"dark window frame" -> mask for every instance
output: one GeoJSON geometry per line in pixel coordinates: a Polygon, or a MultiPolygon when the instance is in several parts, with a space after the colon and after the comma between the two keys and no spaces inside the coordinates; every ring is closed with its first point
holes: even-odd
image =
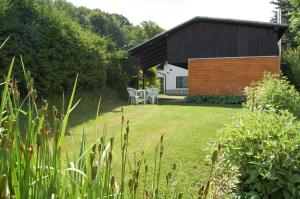
{"type": "Polygon", "coordinates": [[[188,88],[188,76],[176,76],[176,88],[188,88]],[[186,85],[184,85],[185,83],[183,81],[184,78],[186,78],[186,85]]]}

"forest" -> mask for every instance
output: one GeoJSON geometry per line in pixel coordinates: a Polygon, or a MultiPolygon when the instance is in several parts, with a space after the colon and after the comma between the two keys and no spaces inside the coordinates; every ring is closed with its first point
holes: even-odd
{"type": "Polygon", "coordinates": [[[2,51],[0,57],[0,68],[1,78],[3,79],[12,58],[16,57],[16,65],[14,73],[14,78],[18,79],[20,87],[25,87],[22,77],[22,71],[19,57],[22,56],[24,63],[34,79],[37,90],[44,96],[69,92],[72,87],[76,74],[79,74],[78,86],[78,90],[96,90],[99,92],[106,88],[114,89],[118,94],[120,98],[126,96],[126,87],[129,85],[135,86],[137,79],[136,77],[137,73],[134,61],[129,58],[126,50],[131,47],[163,31],[164,30],[155,23],[150,21],[145,21],[138,25],[131,24],[127,18],[118,14],[112,14],[106,13],[98,9],[90,9],[83,7],[76,7],[72,4],[64,0],[0,0],[0,41],[4,41],[8,36],[9,39],[2,51]]]}

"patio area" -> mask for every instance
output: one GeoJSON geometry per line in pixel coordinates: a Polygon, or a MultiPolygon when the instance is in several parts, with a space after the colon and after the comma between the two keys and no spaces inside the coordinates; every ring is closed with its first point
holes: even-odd
{"type": "Polygon", "coordinates": [[[158,88],[149,88],[143,89],[127,88],[128,94],[129,95],[128,102],[130,104],[136,104],[134,105],[141,104],[148,104],[146,103],[154,104],[158,104],[158,97],[160,89],[158,88]]]}
{"type": "Polygon", "coordinates": [[[156,104],[163,103],[161,104],[170,103],[184,103],[184,100],[185,96],[167,95],[163,94],[159,94],[159,89],[157,88],[137,89],[131,88],[127,88],[128,94],[129,94],[128,103],[131,104],[137,105],[138,104],[156,104]]]}

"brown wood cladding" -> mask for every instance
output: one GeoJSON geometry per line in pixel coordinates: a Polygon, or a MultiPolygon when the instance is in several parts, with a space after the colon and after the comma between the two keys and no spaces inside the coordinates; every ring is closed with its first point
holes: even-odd
{"type": "Polygon", "coordinates": [[[278,56],[269,56],[267,57],[250,57],[228,58],[189,59],[188,62],[189,84],[189,95],[243,95],[243,91],[245,87],[250,85],[252,82],[261,80],[265,72],[280,73],[280,60],[278,56]]]}

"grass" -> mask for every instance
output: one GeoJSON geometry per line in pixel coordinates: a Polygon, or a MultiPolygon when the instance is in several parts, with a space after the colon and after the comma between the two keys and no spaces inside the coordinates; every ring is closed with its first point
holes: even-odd
{"type": "MultiPolygon", "coordinates": [[[[85,95],[84,102],[81,108],[74,112],[73,123],[69,123],[69,115],[79,102],[74,100],[77,78],[76,78],[73,90],[68,103],[63,106],[62,113],[54,106],[50,109],[47,101],[43,99],[41,104],[36,102],[42,100],[37,98],[37,93],[30,72],[26,71],[20,56],[23,69],[27,93],[26,97],[20,97],[17,81],[11,77],[14,64],[13,58],[7,75],[1,92],[0,125],[0,198],[83,198],[110,198],[122,199],[127,198],[134,199],[143,197],[148,199],[171,198],[182,199],[182,194],[173,184],[174,180],[171,176],[175,169],[170,169],[168,175],[167,182],[161,182],[161,159],[164,151],[163,146],[163,135],[160,139],[160,143],[156,148],[153,179],[149,175],[148,164],[143,156],[132,159],[132,154],[129,154],[129,127],[122,118],[122,127],[126,127],[126,131],[120,134],[121,144],[116,147],[113,138],[107,139],[106,128],[100,139],[94,140],[89,145],[85,139],[90,135],[83,133],[78,142],[69,152],[64,148],[68,145],[65,135],[73,125],[75,126],[81,122],[80,118],[93,118],[90,114],[95,111],[90,103],[97,100],[93,100],[85,95]],[[62,163],[62,151],[66,153],[64,166],[62,163]],[[76,156],[74,150],[79,148],[79,152],[76,156]],[[81,110],[84,114],[79,114],[81,110]],[[115,148],[120,150],[115,152],[115,148]],[[115,162],[116,154],[117,165],[115,162]]],[[[96,123],[94,132],[99,132],[96,123]]],[[[98,107],[96,112],[98,117],[98,107]]]]}
{"type": "MultiPolygon", "coordinates": [[[[71,122],[72,126],[71,129],[72,135],[65,140],[63,150],[71,156],[77,154],[83,130],[87,136],[87,143],[92,143],[99,139],[102,134],[102,130],[107,124],[107,137],[115,136],[115,146],[120,146],[121,106],[124,110],[125,120],[130,120],[130,138],[129,151],[131,151],[131,158],[133,158],[132,152],[139,154],[143,151],[147,159],[151,162],[154,158],[154,150],[159,141],[161,135],[164,135],[164,155],[162,165],[163,181],[173,162],[177,164],[177,178],[180,183],[180,187],[185,196],[195,196],[202,183],[206,182],[208,175],[208,167],[205,163],[205,158],[207,154],[206,148],[209,147],[209,143],[216,139],[216,133],[218,129],[222,127],[240,110],[240,106],[224,105],[207,105],[203,106],[178,103],[164,96],[164,99],[160,101],[160,105],[128,105],[124,102],[108,100],[102,102],[100,116],[95,118],[97,106],[96,97],[89,94],[86,101],[78,106],[78,110],[74,113],[76,122],[71,122]],[[83,105],[87,102],[88,105],[83,105]]],[[[117,164],[115,169],[118,174],[121,163],[118,151],[114,156],[117,164]]],[[[155,166],[149,165],[151,169],[155,166]]]]}

